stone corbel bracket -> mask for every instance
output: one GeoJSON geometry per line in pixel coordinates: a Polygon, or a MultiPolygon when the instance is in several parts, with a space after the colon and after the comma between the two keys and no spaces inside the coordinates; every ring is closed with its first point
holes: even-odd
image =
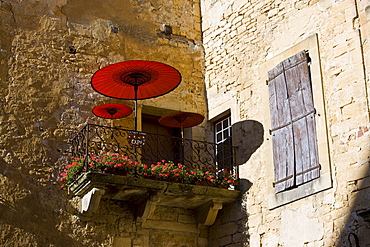
{"type": "Polygon", "coordinates": [[[151,195],[139,203],[135,205],[135,210],[134,208],[135,215],[138,221],[142,222],[146,222],[146,220],[151,218],[153,215],[157,205],[158,204],[160,200],[160,196],[156,195],[151,195]]]}
{"type": "MultiPolygon", "coordinates": [[[[224,207],[222,201],[212,200],[195,209],[197,217],[197,223],[202,225],[207,226],[213,225],[217,217],[218,211],[224,207]]],[[[135,206],[135,212],[137,220],[141,222],[146,222],[147,219],[151,219],[153,215],[157,205],[160,201],[160,195],[151,195],[143,201],[135,206]]]]}
{"type": "Polygon", "coordinates": [[[99,206],[99,205],[102,195],[106,194],[104,189],[96,188],[92,188],[89,192],[82,197],[81,204],[81,213],[82,213],[86,215],[90,215],[94,213],[95,213],[99,206]]]}
{"type": "Polygon", "coordinates": [[[197,217],[197,222],[200,224],[207,226],[213,225],[217,217],[218,211],[222,209],[223,205],[223,203],[219,201],[215,200],[212,200],[208,202],[196,209],[197,217]]]}
{"type": "Polygon", "coordinates": [[[169,182],[115,175],[99,173],[87,173],[82,175],[72,184],[68,188],[70,194],[81,197],[81,212],[86,215],[93,214],[98,209],[101,198],[123,201],[131,203],[135,218],[141,222],[145,222],[152,217],[157,206],[174,207],[186,208],[195,211],[198,227],[213,225],[217,217],[219,211],[223,206],[236,201],[241,195],[240,191],[218,188],[169,182]]]}

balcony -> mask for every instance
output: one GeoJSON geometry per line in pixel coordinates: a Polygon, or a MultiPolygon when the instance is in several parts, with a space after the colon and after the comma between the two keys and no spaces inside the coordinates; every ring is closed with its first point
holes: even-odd
{"type": "Polygon", "coordinates": [[[133,160],[150,165],[162,160],[171,161],[183,164],[185,167],[193,169],[200,168],[206,165],[219,169],[225,168],[234,174],[238,173],[235,161],[236,147],[222,144],[217,145],[213,143],[163,135],[148,133],[137,132],[117,127],[110,127],[91,124],[87,124],[70,142],[72,156],[85,156],[97,155],[101,150],[111,151],[124,154],[133,160]]]}
{"type": "MultiPolygon", "coordinates": [[[[241,193],[233,187],[223,188],[204,186],[197,183],[186,183],[154,180],[132,175],[123,176],[112,174],[106,174],[86,169],[68,188],[71,195],[82,197],[81,212],[87,214],[96,212],[101,198],[124,201],[132,204],[136,218],[145,221],[151,218],[156,205],[172,207],[182,207],[195,210],[199,224],[206,225],[212,225],[216,218],[218,212],[223,206],[236,200],[241,193]]],[[[236,148],[228,145],[223,145],[206,142],[149,133],[145,133],[119,128],[88,124],[71,140],[71,152],[73,157],[86,157],[86,161],[99,154],[102,150],[123,154],[129,158],[141,164],[151,165],[163,160],[172,161],[176,164],[181,163],[188,170],[197,170],[205,166],[210,167],[216,171],[226,169],[232,174],[238,174],[237,168],[234,164],[236,148]]]]}

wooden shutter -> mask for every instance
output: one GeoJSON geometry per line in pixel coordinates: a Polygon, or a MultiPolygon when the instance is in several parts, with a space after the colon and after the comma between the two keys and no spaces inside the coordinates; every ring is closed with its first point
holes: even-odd
{"type": "Polygon", "coordinates": [[[303,51],[287,59],[282,62],[269,72],[268,76],[269,78],[270,106],[273,148],[275,175],[275,187],[276,193],[309,181],[315,178],[319,177],[319,167],[318,160],[314,110],[309,70],[306,51],[303,51]]]}
{"type": "Polygon", "coordinates": [[[270,107],[272,130],[273,153],[275,174],[275,190],[278,192],[285,190],[294,186],[294,155],[293,140],[290,109],[289,101],[283,65],[281,62],[279,65],[269,72],[269,89],[270,107]]]}

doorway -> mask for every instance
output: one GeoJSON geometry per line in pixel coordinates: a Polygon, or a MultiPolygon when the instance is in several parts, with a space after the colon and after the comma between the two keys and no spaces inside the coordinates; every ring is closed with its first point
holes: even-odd
{"type": "Polygon", "coordinates": [[[146,133],[146,143],[142,149],[142,162],[145,164],[154,164],[162,160],[168,161],[172,161],[176,163],[180,162],[180,155],[181,141],[180,130],[176,128],[172,128],[161,125],[158,121],[160,117],[158,116],[147,114],[142,114],[142,131],[146,133]]]}

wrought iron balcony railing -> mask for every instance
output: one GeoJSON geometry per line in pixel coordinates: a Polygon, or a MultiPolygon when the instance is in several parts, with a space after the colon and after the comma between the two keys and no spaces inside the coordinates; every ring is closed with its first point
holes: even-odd
{"type": "Polygon", "coordinates": [[[110,127],[91,124],[87,124],[71,141],[71,152],[73,156],[84,156],[88,157],[92,155],[97,155],[102,150],[115,152],[127,155],[131,159],[148,165],[155,164],[159,161],[164,160],[182,164],[191,169],[197,169],[209,164],[212,168],[220,169],[227,168],[233,175],[238,173],[235,163],[235,154],[236,150],[233,146],[222,144],[216,144],[208,142],[186,139],[150,133],[137,132],[117,127],[110,127]]]}

